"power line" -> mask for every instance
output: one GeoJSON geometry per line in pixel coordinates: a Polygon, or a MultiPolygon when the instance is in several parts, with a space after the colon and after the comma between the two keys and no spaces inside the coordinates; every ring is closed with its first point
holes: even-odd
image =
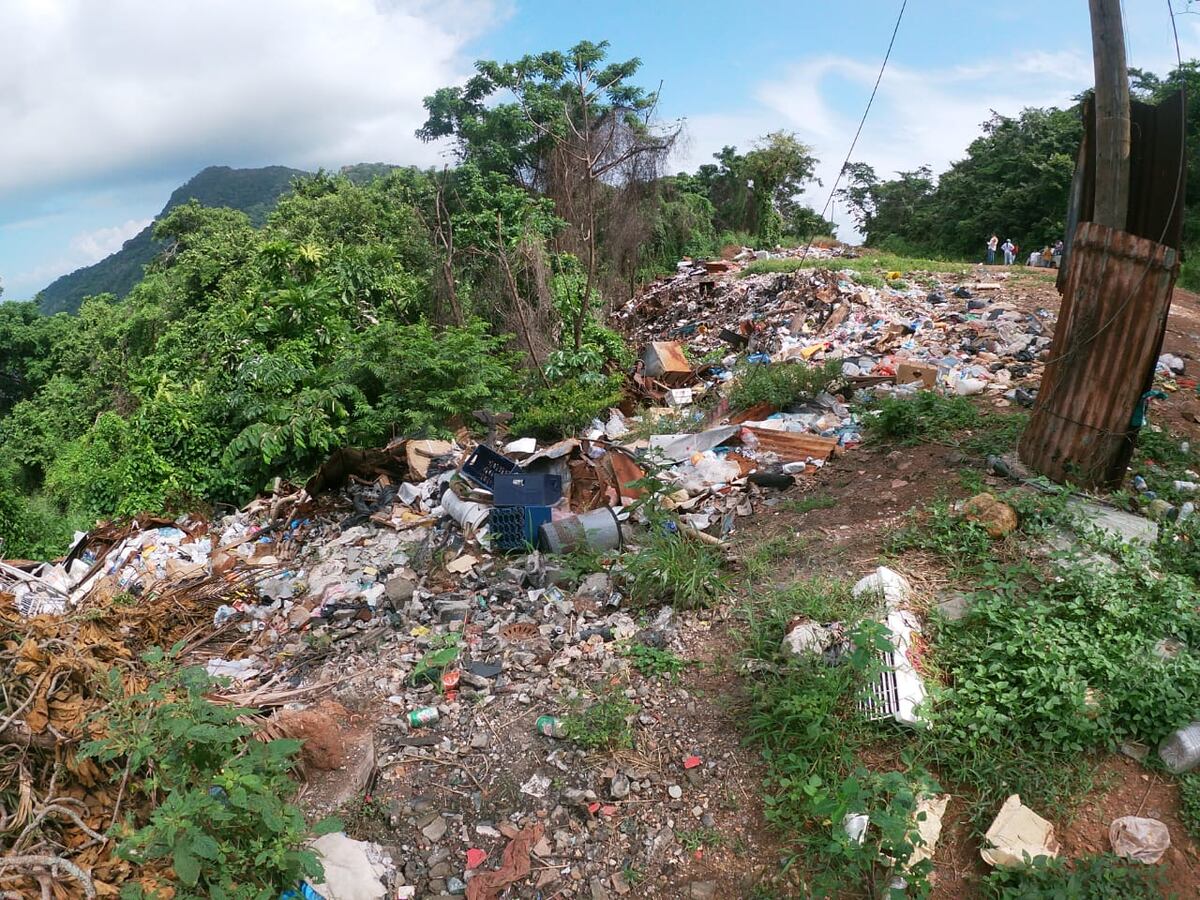
{"type": "MultiPolygon", "coordinates": [[[[839,184],[852,156],[874,101],[883,76],[889,61],[895,42],[907,5],[907,0],[902,0],[901,5],[888,46],[871,93],[848,151],[835,179],[827,200],[821,211],[821,216],[823,219],[830,207],[839,184]]],[[[812,246],[814,235],[809,241],[801,258],[801,263],[806,259],[812,246]]]]}

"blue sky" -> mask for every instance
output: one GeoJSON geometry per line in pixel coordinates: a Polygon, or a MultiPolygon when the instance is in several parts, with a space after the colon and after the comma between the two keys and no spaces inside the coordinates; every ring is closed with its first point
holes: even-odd
{"type": "MultiPolygon", "coordinates": [[[[466,79],[476,58],[510,58],[587,39],[610,41],[613,58],[641,57],[641,83],[662,88],[661,116],[685,121],[685,135],[672,168],[691,170],[726,143],[746,147],[769,130],[788,129],[815,148],[826,187],[811,193],[819,209],[862,112],[900,5],[899,0],[728,2],[501,0],[201,0],[170,5],[152,0],[6,0],[0,7],[0,33],[13,37],[0,57],[0,280],[6,300],[27,298],[59,275],[104,257],[151,220],[175,187],[206,165],[328,167],[363,161],[433,164],[447,151],[412,137],[423,116],[420,100],[438,86],[466,79]]],[[[886,173],[927,163],[939,171],[960,156],[992,109],[1011,115],[1027,105],[1065,104],[1092,80],[1087,3],[1013,0],[990,4],[957,0],[910,0],[880,93],[854,157],[886,173]]],[[[1164,72],[1174,61],[1166,0],[1125,0],[1130,64],[1164,72]]],[[[1200,56],[1200,15],[1179,17],[1184,57],[1200,56]]],[[[845,237],[853,236],[841,212],[835,212],[845,237]]]]}

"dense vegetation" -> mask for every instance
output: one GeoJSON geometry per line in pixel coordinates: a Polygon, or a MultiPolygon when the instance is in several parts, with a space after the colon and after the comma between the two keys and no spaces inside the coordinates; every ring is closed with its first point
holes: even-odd
{"type": "MultiPolygon", "coordinates": [[[[849,165],[839,195],[848,205],[868,245],[897,253],[974,260],[983,259],[987,237],[996,233],[1002,241],[1009,236],[1024,249],[1033,250],[1062,238],[1069,190],[1082,131],[1081,108],[1078,103],[1069,109],[1029,108],[1012,118],[994,113],[982,126],[983,133],[967,148],[967,154],[938,178],[927,165],[883,179],[871,166],[860,162],[849,165]]],[[[1136,100],[1158,104],[1183,87],[1187,105],[1188,177],[1185,195],[1184,250],[1200,245],[1200,219],[1192,212],[1200,207],[1200,150],[1200,63],[1191,60],[1164,78],[1136,69],[1131,70],[1131,91],[1136,100]]],[[[1184,283],[1193,287],[1200,284],[1200,273],[1185,265],[1184,283]]]]}
{"type": "Polygon", "coordinates": [[[546,53],[509,63],[482,62],[467,86],[443,89],[428,99],[424,138],[452,138],[459,164],[443,172],[364,164],[337,175],[271,170],[269,179],[208,170],[176,193],[144,243],[154,249],[142,278],[122,297],[118,287],[86,298],[76,315],[44,315],[31,303],[0,304],[0,532],[6,556],[60,554],[72,530],[106,517],[244,501],[276,476],[301,480],[333,449],[346,444],[377,445],[395,436],[444,433],[475,422],[470,413],[484,407],[513,413],[517,431],[549,435],[572,431],[618,399],[623,370],[631,361],[622,340],[602,325],[607,309],[643,275],[674,264],[681,253],[713,253],[724,240],[799,239],[822,222],[795,202],[816,162],[807,148],[786,132],[769,135],[744,154],[727,147],[695,176],[660,177],[675,134],[654,125],[655,95],[634,84],[639,61],[610,62],[604,44],[583,43],[565,53],[546,53]]]}
{"type": "MultiPolygon", "coordinates": [[[[277,199],[288,189],[293,178],[306,174],[298,170],[280,166],[249,169],[234,169],[224,166],[209,166],[173,192],[159,216],[159,220],[176,207],[193,200],[210,207],[227,207],[245,212],[254,225],[262,225],[277,199]]],[[[126,242],[119,251],[94,264],[77,270],[57,279],[40,292],[37,298],[39,307],[44,313],[77,312],[85,297],[107,293],[119,298],[126,296],[142,278],[145,266],[164,250],[164,245],[153,237],[153,222],[126,242]]]]}

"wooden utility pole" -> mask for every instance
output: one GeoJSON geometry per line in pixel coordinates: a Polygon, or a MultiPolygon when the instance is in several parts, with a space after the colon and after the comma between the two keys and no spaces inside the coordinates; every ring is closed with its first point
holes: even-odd
{"type": "Polygon", "coordinates": [[[1136,159],[1133,154],[1130,104],[1120,0],[1090,0],[1096,86],[1092,129],[1086,128],[1079,160],[1078,191],[1074,191],[1068,221],[1078,222],[1067,235],[1069,248],[1058,320],[1034,410],[1019,446],[1020,456],[1032,469],[1055,480],[1090,488],[1119,486],[1123,481],[1145,413],[1179,266],[1178,244],[1181,220],[1176,213],[1184,173],[1182,100],[1159,121],[1159,109],[1140,107],[1136,159]]]}
{"type": "Polygon", "coordinates": [[[1129,202],[1131,138],[1129,87],[1121,12],[1121,0],[1089,0],[1094,54],[1096,121],[1096,172],[1094,222],[1120,230],[1125,229],[1129,202]]]}

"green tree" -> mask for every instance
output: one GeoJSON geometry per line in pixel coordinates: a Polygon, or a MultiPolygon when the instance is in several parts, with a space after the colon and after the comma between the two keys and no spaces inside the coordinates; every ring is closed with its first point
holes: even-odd
{"type": "Polygon", "coordinates": [[[798,200],[807,185],[816,181],[813,174],[817,161],[810,148],[788,132],[779,131],[765,135],[746,155],[738,154],[736,147],[726,146],[714,156],[718,163],[702,165],[695,176],[716,211],[716,225],[719,230],[747,233],[766,243],[775,243],[785,234],[807,237],[814,227],[833,228],[798,200]]]}
{"type": "MultiPolygon", "coordinates": [[[[497,171],[552,198],[562,219],[568,223],[566,248],[584,260],[587,274],[571,325],[572,342],[578,351],[601,273],[602,240],[621,234],[616,223],[635,187],[653,180],[676,135],[653,126],[651,118],[658,96],[633,83],[641,61],[608,62],[608,42],[581,41],[566,52],[552,51],[526,56],[514,62],[479,61],[476,75],[463,87],[443,88],[424,100],[430,117],[417,134],[425,140],[454,137],[462,160],[476,163],[482,171],[497,171]],[[512,95],[512,102],[493,102],[496,94],[512,95]]],[[[620,254],[609,250],[609,262],[620,254]]]]}

